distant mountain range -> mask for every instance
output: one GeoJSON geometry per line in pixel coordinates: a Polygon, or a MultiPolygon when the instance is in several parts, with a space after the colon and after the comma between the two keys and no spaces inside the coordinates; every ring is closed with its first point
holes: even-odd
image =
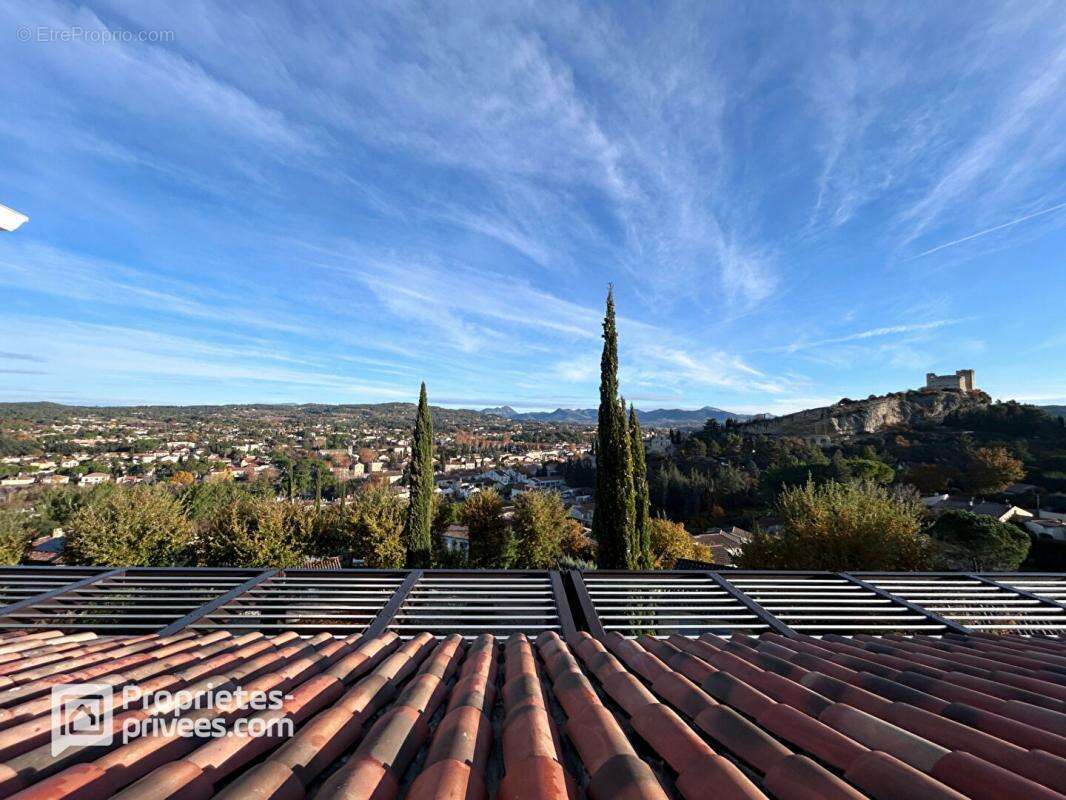
{"type": "MultiPolygon", "coordinates": [[[[755,415],[736,413],[709,406],[694,410],[676,409],[660,409],[649,411],[638,410],[637,415],[641,424],[647,427],[661,427],[684,428],[702,427],[706,420],[712,418],[721,423],[728,419],[743,421],[753,419],[755,415]]],[[[561,408],[548,412],[518,412],[510,405],[481,409],[482,414],[498,416],[517,421],[551,422],[568,424],[593,425],[597,423],[598,409],[565,409],[561,408]]]]}
{"type": "Polygon", "coordinates": [[[1062,417],[1066,418],[1066,406],[1062,405],[1055,406],[1055,405],[1040,406],[1047,414],[1053,417],[1062,417]]]}

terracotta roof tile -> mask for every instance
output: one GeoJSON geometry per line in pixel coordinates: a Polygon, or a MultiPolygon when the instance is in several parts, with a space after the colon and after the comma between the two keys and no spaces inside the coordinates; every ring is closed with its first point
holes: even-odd
{"type": "Polygon", "coordinates": [[[437,800],[579,800],[645,800],[721,798],[841,799],[1061,798],[1066,791],[1066,644],[1053,638],[952,634],[939,638],[915,636],[785,636],[779,633],[625,638],[616,631],[602,638],[544,632],[534,643],[519,633],[502,642],[493,636],[330,636],[217,630],[168,636],[0,632],[0,791],[0,797],[69,798],[341,798],[437,800]],[[105,681],[137,699],[117,711],[116,723],[171,711],[163,701],[142,708],[140,698],[162,690],[187,689],[206,698],[209,689],[280,689],[290,696],[277,709],[262,710],[231,700],[188,713],[232,728],[236,719],[290,720],[293,736],[229,734],[220,738],[188,739],[159,734],[109,746],[73,748],[51,756],[50,687],[74,678],[105,681]]]}

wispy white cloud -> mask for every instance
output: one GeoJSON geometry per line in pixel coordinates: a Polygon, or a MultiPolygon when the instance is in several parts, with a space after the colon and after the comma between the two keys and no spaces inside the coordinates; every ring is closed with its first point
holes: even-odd
{"type": "Polygon", "coordinates": [[[926,322],[887,326],[865,330],[842,336],[811,341],[797,341],[779,349],[785,352],[795,352],[830,345],[834,345],[900,334],[909,334],[934,330],[961,323],[965,319],[946,319],[926,322]]]}
{"type": "Polygon", "coordinates": [[[105,384],[110,381],[135,378],[218,381],[236,385],[291,385],[330,393],[334,396],[409,399],[412,389],[390,383],[353,378],[340,369],[300,368],[296,365],[276,366],[276,354],[235,343],[210,342],[191,336],[164,335],[149,329],[31,317],[18,317],[7,320],[11,327],[11,340],[23,347],[37,347],[57,373],[74,368],[80,371],[86,384],[105,384]]]}
{"type": "MultiPolygon", "coordinates": [[[[0,244],[0,324],[27,313],[188,338],[223,349],[202,355],[211,364],[277,370],[278,383],[261,391],[298,399],[333,390],[328,375],[349,376],[366,389],[426,379],[447,397],[594,401],[604,288],[616,282],[626,395],[670,398],[678,405],[765,406],[836,392],[846,372],[854,394],[873,381],[902,383],[930,362],[975,356],[955,322],[974,314],[985,322],[983,361],[1057,335],[1051,297],[1066,286],[1046,263],[1012,266],[1012,280],[1039,280],[1046,288],[1027,310],[1048,331],[1022,333],[999,313],[1002,264],[974,259],[972,280],[951,280],[919,263],[892,270],[912,250],[927,256],[986,235],[1017,245],[1020,233],[1046,235],[1053,252],[1059,229],[1049,224],[1066,171],[1062,74],[1066,27],[1055,3],[1010,3],[969,17],[935,5],[905,11],[890,5],[806,7],[784,19],[770,12],[722,15],[716,7],[667,2],[648,12],[605,5],[468,4],[460,14],[414,2],[325,9],[313,15],[267,0],[248,13],[212,3],[186,8],[112,0],[90,6],[16,0],[0,9],[0,23],[175,30],[174,43],[20,45],[10,36],[0,47],[13,75],[0,86],[0,105],[23,110],[0,121],[0,182],[33,222],[0,244]],[[857,319],[921,321],[858,330],[857,319]]],[[[141,373],[141,382],[212,381],[170,353],[162,361],[174,372],[141,373]]],[[[68,384],[86,371],[66,360],[68,384]]],[[[47,384],[29,375],[17,380],[28,390],[47,384]]],[[[1034,349],[1034,364],[1053,351],[1034,349]]]]}
{"type": "Polygon", "coordinates": [[[946,164],[929,190],[901,214],[901,221],[909,226],[902,240],[903,246],[915,240],[932,227],[949,207],[966,208],[978,188],[997,195],[1016,192],[1041,177],[1040,170],[1048,165],[1048,156],[1054,158],[1062,152],[1061,138],[1055,131],[1066,119],[1061,98],[1066,85],[1066,27],[1060,25],[1057,32],[1057,45],[1046,55],[1039,50],[1034,53],[1029,68],[995,108],[985,129],[946,164]],[[997,174],[1012,166],[1018,174],[1018,180],[1005,184],[999,180],[997,174]],[[1059,126],[1048,126],[1048,120],[1059,119],[1059,126]],[[1018,158],[1025,160],[1024,170],[1019,170],[1018,158]]]}

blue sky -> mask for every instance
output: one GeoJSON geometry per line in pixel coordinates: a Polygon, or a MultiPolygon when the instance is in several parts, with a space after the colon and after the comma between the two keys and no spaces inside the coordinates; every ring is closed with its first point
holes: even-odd
{"type": "Polygon", "coordinates": [[[990,394],[1050,403],[1066,399],[1066,19],[1060,2],[930,3],[624,3],[346,4],[70,3],[9,1],[0,6],[0,201],[31,216],[17,233],[0,235],[0,400],[118,403],[349,402],[413,400],[424,378],[435,404],[551,408],[595,404],[603,298],[613,280],[619,307],[623,393],[642,408],[703,406],[775,413],[920,385],[925,372],[971,367],[990,394]],[[166,31],[167,42],[60,40],[76,30],[166,31]]]}

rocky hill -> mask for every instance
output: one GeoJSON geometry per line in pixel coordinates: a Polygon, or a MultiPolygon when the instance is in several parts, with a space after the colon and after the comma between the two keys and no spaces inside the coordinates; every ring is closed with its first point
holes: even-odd
{"type": "Polygon", "coordinates": [[[920,390],[896,393],[857,401],[845,399],[832,406],[811,409],[776,418],[755,420],[744,423],[740,428],[744,433],[782,436],[843,438],[895,428],[914,428],[940,424],[952,411],[990,404],[990,397],[981,391],[963,392],[952,390],[920,390]]]}

